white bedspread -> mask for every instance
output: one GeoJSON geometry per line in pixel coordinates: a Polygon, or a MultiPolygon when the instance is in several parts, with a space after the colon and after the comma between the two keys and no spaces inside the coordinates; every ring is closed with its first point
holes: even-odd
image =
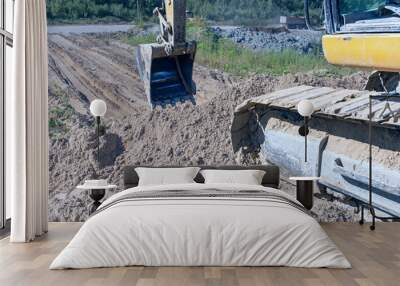
{"type": "Polygon", "coordinates": [[[350,264],[316,221],[310,216],[291,205],[255,198],[215,198],[211,197],[157,198],[123,201],[113,204],[117,200],[134,192],[174,190],[201,190],[213,188],[220,190],[261,190],[289,197],[280,191],[259,186],[186,184],[132,188],[115,195],[102,204],[103,210],[90,218],[81,228],[74,238],[52,263],[49,269],[110,267],[140,265],[149,266],[280,266],[350,268],[350,264]]]}

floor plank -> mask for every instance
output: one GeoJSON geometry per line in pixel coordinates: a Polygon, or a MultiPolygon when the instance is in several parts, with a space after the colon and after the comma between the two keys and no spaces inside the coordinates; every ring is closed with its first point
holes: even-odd
{"type": "Polygon", "coordinates": [[[81,223],[50,223],[49,233],[37,240],[29,244],[10,244],[8,238],[0,240],[0,285],[5,286],[27,285],[32,286],[41,285],[82,285],[86,286],[101,285],[168,286],[218,286],[222,285],[233,286],[265,286],[269,285],[278,286],[284,285],[315,286],[321,285],[378,286],[399,286],[399,281],[397,277],[400,272],[400,223],[378,223],[376,232],[371,232],[367,225],[363,226],[347,223],[323,224],[324,229],[352,263],[353,268],[348,270],[336,269],[313,269],[274,267],[135,267],[99,269],[52,271],[48,270],[49,265],[58,253],[64,248],[81,226],[81,223]]]}

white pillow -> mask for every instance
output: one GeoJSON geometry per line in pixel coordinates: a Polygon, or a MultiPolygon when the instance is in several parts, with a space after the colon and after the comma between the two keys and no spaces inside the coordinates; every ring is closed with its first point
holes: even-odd
{"type": "Polygon", "coordinates": [[[205,180],[206,184],[218,183],[235,184],[262,185],[262,180],[266,172],[261,170],[203,170],[199,173],[201,173],[205,180]]]}
{"type": "Polygon", "coordinates": [[[200,168],[196,167],[174,168],[151,168],[139,167],[134,169],[139,177],[139,186],[159,185],[172,184],[179,184],[194,183],[194,179],[199,172],[200,168]]]}

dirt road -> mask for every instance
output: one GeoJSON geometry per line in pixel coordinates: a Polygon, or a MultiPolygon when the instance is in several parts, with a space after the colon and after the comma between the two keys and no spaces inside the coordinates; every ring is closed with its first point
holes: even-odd
{"type": "MultiPolygon", "coordinates": [[[[143,84],[138,75],[135,58],[135,48],[114,38],[109,33],[98,36],[94,34],[73,35],[50,34],[49,39],[49,70],[50,92],[57,88],[61,88],[67,92],[71,104],[77,112],[88,115],[88,108],[91,101],[96,98],[104,99],[109,107],[107,117],[116,119],[125,117],[135,111],[150,112],[144,92],[143,84]]],[[[198,88],[197,101],[200,105],[217,94],[217,91],[223,89],[226,83],[224,78],[219,74],[215,73],[199,66],[195,70],[195,80],[198,88]]]]}
{"type": "Polygon", "coordinates": [[[118,42],[75,35],[71,36],[59,35],[49,35],[49,46],[50,88],[60,87],[68,93],[71,104],[75,110],[83,114],[87,114],[88,107],[91,101],[96,98],[100,98],[106,101],[109,107],[109,116],[119,118],[129,114],[132,109],[143,108],[147,108],[143,87],[135,69],[135,62],[133,57],[134,49],[130,46],[118,42]]]}

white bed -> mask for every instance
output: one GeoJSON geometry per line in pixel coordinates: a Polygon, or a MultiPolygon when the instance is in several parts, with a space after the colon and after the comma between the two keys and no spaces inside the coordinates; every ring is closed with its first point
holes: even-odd
{"type": "Polygon", "coordinates": [[[275,266],[349,268],[350,264],[316,221],[302,209],[297,202],[279,190],[260,186],[231,184],[194,184],[187,184],[138,187],[126,190],[111,197],[103,203],[98,212],[85,223],[70,243],[52,263],[50,269],[109,267],[141,265],[148,266],[275,266]],[[176,193],[172,196],[162,196],[166,192],[176,193]],[[201,196],[191,196],[192,192],[202,194],[201,196]],[[217,194],[227,193],[223,197],[217,194]]]}

